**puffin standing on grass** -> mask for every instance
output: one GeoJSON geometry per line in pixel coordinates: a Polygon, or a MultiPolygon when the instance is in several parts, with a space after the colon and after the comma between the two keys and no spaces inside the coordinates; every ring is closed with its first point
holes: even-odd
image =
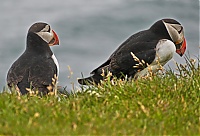
{"type": "Polygon", "coordinates": [[[108,71],[112,73],[112,75],[118,78],[122,78],[126,77],[131,78],[131,77],[135,79],[141,77],[148,75],[150,69],[154,73],[161,67],[159,66],[164,66],[173,56],[174,52],[178,53],[181,57],[183,55],[186,49],[186,39],[185,41],[183,26],[177,21],[173,19],[161,19],[156,22],[147,30],[141,31],[135,34],[130,37],[116,49],[113,54],[109,57],[107,61],[91,72],[92,76],[78,80],[79,83],[83,85],[90,84],[96,84],[100,83],[100,80],[103,80],[102,72],[104,72],[104,75],[108,74],[108,71]]]}
{"type": "Polygon", "coordinates": [[[53,29],[46,23],[39,22],[34,24],[30,27],[28,31],[27,38],[26,48],[24,52],[12,65],[8,72],[7,77],[7,84],[10,89],[14,88],[14,89],[19,91],[21,95],[27,94],[28,92],[28,88],[30,88],[34,90],[38,90],[40,94],[46,94],[54,89],[54,84],[52,84],[52,78],[54,78],[58,76],[59,70],[58,62],[56,58],[51,50],[49,46],[59,45],[59,39],[57,35],[53,29]]]}

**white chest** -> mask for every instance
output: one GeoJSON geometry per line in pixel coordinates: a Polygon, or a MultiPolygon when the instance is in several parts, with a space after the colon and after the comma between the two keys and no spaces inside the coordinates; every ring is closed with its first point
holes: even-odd
{"type": "Polygon", "coordinates": [[[160,67],[165,65],[168,61],[172,59],[174,52],[175,54],[176,48],[173,42],[169,40],[165,39],[163,39],[158,42],[155,50],[156,50],[155,58],[153,62],[147,67],[141,71],[136,74],[135,77],[135,78],[142,77],[148,75],[150,71],[149,70],[151,70],[151,72],[155,73],[156,72],[160,69],[160,67]]]}
{"type": "Polygon", "coordinates": [[[57,69],[57,77],[59,74],[59,65],[57,60],[54,54],[51,56],[53,60],[56,65],[57,69]]]}

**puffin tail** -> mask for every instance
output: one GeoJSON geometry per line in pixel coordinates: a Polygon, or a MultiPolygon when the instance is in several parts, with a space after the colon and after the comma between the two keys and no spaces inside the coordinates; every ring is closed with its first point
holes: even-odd
{"type": "Polygon", "coordinates": [[[103,77],[101,75],[93,75],[91,76],[86,78],[78,79],[79,84],[84,85],[97,85],[99,83],[101,82],[99,81],[103,80],[103,77]]]}

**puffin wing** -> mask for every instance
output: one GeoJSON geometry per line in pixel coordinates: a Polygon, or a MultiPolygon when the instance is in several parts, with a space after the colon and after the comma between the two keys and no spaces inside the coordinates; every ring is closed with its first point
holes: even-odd
{"type": "Polygon", "coordinates": [[[147,41],[145,42],[138,42],[130,44],[128,44],[122,48],[119,49],[113,56],[110,63],[110,71],[117,75],[122,73],[125,75],[131,76],[135,74],[138,70],[141,70],[147,67],[147,63],[150,64],[152,63],[155,58],[156,54],[156,49],[157,41],[150,41],[152,42],[147,41]],[[143,65],[136,67],[139,62],[145,62],[143,65]],[[131,53],[133,53],[138,59],[139,60],[134,59],[131,53]]]}
{"type": "Polygon", "coordinates": [[[139,62],[135,60],[131,54],[131,52],[141,61],[143,60],[144,62],[149,64],[152,63],[155,58],[156,54],[156,46],[158,41],[154,40],[155,41],[147,41],[137,42],[133,43],[130,39],[128,43],[127,41],[120,46],[109,58],[107,61],[93,71],[92,73],[96,73],[101,74],[102,70],[102,69],[107,70],[108,70],[114,74],[114,75],[119,76],[123,73],[125,76],[126,74],[130,76],[135,74],[138,70],[141,70],[145,68],[147,66],[145,65],[142,67],[135,68],[132,66],[136,66],[139,62]]]}
{"type": "Polygon", "coordinates": [[[52,79],[54,76],[55,74],[57,77],[57,69],[56,65],[52,59],[50,57],[49,59],[45,59],[39,63],[34,64],[30,70],[28,78],[29,82],[32,82],[32,86],[38,88],[47,87],[47,86],[52,84],[52,79]]]}
{"type": "Polygon", "coordinates": [[[25,67],[21,67],[21,65],[20,61],[16,60],[18,61],[15,61],[9,70],[7,76],[7,83],[9,87],[11,87],[18,84],[20,82],[21,82],[24,77],[24,75],[25,75],[27,71],[25,67]]]}

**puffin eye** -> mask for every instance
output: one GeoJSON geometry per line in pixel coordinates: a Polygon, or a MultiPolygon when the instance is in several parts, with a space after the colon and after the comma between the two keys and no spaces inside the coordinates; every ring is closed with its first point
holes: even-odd
{"type": "Polygon", "coordinates": [[[182,26],[177,24],[173,24],[172,27],[177,30],[179,34],[182,32],[183,28],[182,26]]]}
{"type": "Polygon", "coordinates": [[[178,31],[180,35],[181,31],[182,33],[183,28],[181,25],[181,29],[178,31]]]}
{"type": "Polygon", "coordinates": [[[53,36],[53,34],[52,30],[49,25],[46,25],[43,29],[36,33],[36,34],[42,38],[42,39],[48,43],[52,40],[53,36]]]}
{"type": "Polygon", "coordinates": [[[49,25],[47,32],[50,32],[51,28],[50,30],[50,26],[49,25]]]}
{"type": "Polygon", "coordinates": [[[47,25],[40,31],[43,32],[50,32],[50,27],[51,26],[47,25]]]}

